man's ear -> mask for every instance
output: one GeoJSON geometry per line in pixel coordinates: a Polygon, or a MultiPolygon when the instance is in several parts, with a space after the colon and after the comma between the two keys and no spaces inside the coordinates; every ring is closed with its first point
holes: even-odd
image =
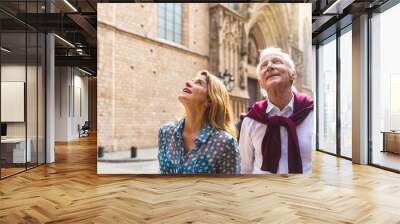
{"type": "Polygon", "coordinates": [[[258,84],[260,88],[264,88],[263,83],[264,82],[260,79],[258,79],[258,84]]]}
{"type": "Polygon", "coordinates": [[[294,81],[297,77],[297,73],[296,70],[292,70],[294,71],[290,74],[289,78],[290,76],[290,80],[294,81]]]}

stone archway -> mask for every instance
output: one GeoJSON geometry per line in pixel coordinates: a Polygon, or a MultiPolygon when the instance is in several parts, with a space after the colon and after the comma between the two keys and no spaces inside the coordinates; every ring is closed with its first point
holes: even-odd
{"type": "Polygon", "coordinates": [[[247,63],[251,65],[255,66],[258,64],[259,56],[259,52],[260,50],[265,48],[266,44],[261,30],[258,24],[256,22],[251,28],[249,32],[248,39],[247,51],[248,55],[247,59],[247,63]]]}
{"type": "Polygon", "coordinates": [[[292,10],[293,7],[287,4],[270,4],[255,4],[250,6],[249,11],[249,15],[251,15],[245,26],[246,33],[249,38],[249,34],[254,34],[253,30],[258,30],[259,35],[258,39],[266,45],[260,49],[267,47],[279,47],[286,51],[290,51],[290,38],[289,33],[290,16],[288,16],[292,10]]]}

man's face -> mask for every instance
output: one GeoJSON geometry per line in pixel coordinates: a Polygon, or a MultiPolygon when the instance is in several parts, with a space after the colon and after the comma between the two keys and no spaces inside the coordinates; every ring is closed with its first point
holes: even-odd
{"type": "Polygon", "coordinates": [[[262,88],[266,90],[266,91],[271,90],[277,90],[286,88],[290,88],[293,81],[296,77],[295,71],[292,71],[287,63],[279,54],[275,54],[271,53],[266,55],[261,58],[260,63],[260,73],[259,82],[262,88]]]}

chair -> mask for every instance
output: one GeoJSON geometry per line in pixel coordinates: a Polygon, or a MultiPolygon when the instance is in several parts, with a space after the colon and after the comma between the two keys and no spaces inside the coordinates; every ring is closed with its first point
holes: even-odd
{"type": "Polygon", "coordinates": [[[87,137],[89,135],[89,131],[90,127],[89,121],[85,121],[84,125],[80,127],[80,125],[78,124],[79,138],[82,137],[87,137]]]}

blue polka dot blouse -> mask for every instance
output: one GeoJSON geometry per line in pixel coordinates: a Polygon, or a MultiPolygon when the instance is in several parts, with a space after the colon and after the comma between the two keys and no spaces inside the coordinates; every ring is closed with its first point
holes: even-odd
{"type": "Polygon", "coordinates": [[[240,174],[240,157],[238,144],[235,138],[225,131],[213,128],[209,125],[202,129],[195,140],[195,145],[193,149],[186,153],[185,154],[183,139],[183,133],[184,119],[168,123],[160,127],[158,137],[159,149],[158,156],[160,167],[160,172],[163,174],[234,174],[240,174]]]}

